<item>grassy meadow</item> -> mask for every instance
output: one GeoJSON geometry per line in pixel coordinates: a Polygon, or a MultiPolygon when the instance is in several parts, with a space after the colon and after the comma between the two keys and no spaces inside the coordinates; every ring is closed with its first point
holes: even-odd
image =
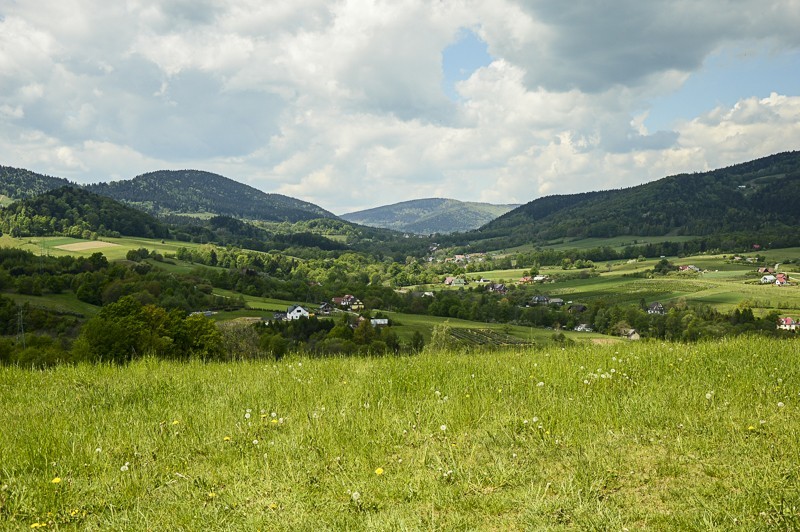
{"type": "Polygon", "coordinates": [[[144,359],[125,366],[93,365],[62,366],[42,371],[0,366],[0,529],[38,528],[68,530],[398,530],[411,529],[690,530],[787,530],[800,528],[800,493],[798,457],[800,384],[797,342],[739,338],[693,345],[644,342],[542,349],[518,348],[481,353],[429,352],[410,357],[313,359],[292,357],[277,362],[181,363],[144,359]]]}

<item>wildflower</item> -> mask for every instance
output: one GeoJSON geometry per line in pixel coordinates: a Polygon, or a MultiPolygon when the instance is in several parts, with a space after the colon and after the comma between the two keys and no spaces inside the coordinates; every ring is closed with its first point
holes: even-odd
{"type": "Polygon", "coordinates": [[[546,384],[545,383],[540,381],[540,382],[537,383],[537,387],[542,387],[546,384]]]}
{"type": "Polygon", "coordinates": [[[354,502],[358,503],[360,501],[361,495],[358,491],[356,491],[351,494],[351,498],[354,502]]]}
{"type": "Polygon", "coordinates": [[[375,474],[379,476],[383,474],[384,472],[383,468],[379,467],[375,469],[375,474]]]}
{"type": "Polygon", "coordinates": [[[440,430],[444,432],[445,431],[447,430],[447,426],[444,424],[440,426],[440,430]]]}
{"type": "Polygon", "coordinates": [[[778,401],[777,405],[780,409],[781,408],[785,406],[783,402],[779,402],[778,401]]]}
{"type": "Polygon", "coordinates": [[[216,497],[216,493],[212,491],[207,494],[207,495],[209,499],[212,499],[216,497]]]}
{"type": "Polygon", "coordinates": [[[228,442],[226,441],[231,441],[231,437],[229,436],[225,436],[223,439],[223,441],[228,442]]]}
{"type": "Polygon", "coordinates": [[[125,472],[129,470],[129,462],[125,462],[125,464],[119,468],[121,472],[125,472]]]}
{"type": "Polygon", "coordinates": [[[272,419],[271,422],[273,424],[278,424],[278,420],[276,419],[272,419]]]}
{"type": "Polygon", "coordinates": [[[246,412],[244,416],[246,420],[247,419],[250,419],[251,415],[251,413],[250,412],[246,412]]]}
{"type": "Polygon", "coordinates": [[[705,394],[705,398],[708,400],[711,400],[713,396],[714,392],[712,391],[709,392],[705,394]]]}
{"type": "Polygon", "coordinates": [[[95,449],[95,453],[100,453],[102,452],[102,448],[98,447],[95,449]]]}
{"type": "Polygon", "coordinates": [[[173,426],[180,424],[180,421],[176,419],[172,423],[173,426]]]}
{"type": "Polygon", "coordinates": [[[747,430],[750,431],[754,431],[755,429],[756,428],[752,425],[748,426],[747,430]]]}
{"type": "Polygon", "coordinates": [[[56,477],[51,480],[51,483],[56,484],[60,483],[61,482],[61,478],[60,477],[56,477]]]}
{"type": "Polygon", "coordinates": [[[36,522],[30,525],[31,530],[32,529],[34,529],[46,527],[49,525],[45,522],[36,522]]]}
{"type": "Polygon", "coordinates": [[[259,441],[256,439],[252,441],[253,445],[258,445],[259,441]]]}

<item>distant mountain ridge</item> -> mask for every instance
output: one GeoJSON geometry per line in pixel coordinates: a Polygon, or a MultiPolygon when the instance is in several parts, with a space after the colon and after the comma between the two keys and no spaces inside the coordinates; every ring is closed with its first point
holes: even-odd
{"type": "Polygon", "coordinates": [[[152,214],[187,214],[208,213],[262,221],[293,222],[318,218],[335,218],[333,214],[316,205],[283,195],[264,192],[226,177],[214,173],[196,170],[183,170],[177,171],[164,170],[143,174],[129,180],[92,184],[85,187],[91,191],[127,203],[152,214]]]}
{"type": "Polygon", "coordinates": [[[23,169],[4,166],[0,166],[0,195],[6,196],[10,200],[14,200],[31,198],[57,188],[71,184],[68,180],[61,178],[44,175],[23,169]]]}
{"type": "Polygon", "coordinates": [[[496,205],[487,203],[467,202],[452,199],[436,198],[427,198],[407,201],[341,215],[342,219],[363,225],[419,234],[448,233],[469,231],[480,227],[516,207],[516,205],[496,205]]]}
{"type": "Polygon", "coordinates": [[[471,241],[494,239],[502,240],[502,247],[565,238],[610,237],[626,235],[654,236],[671,235],[699,235],[747,233],[764,238],[781,239],[787,233],[797,234],[797,227],[800,223],[800,152],[794,151],[774,155],[712,171],[671,176],[631,188],[545,197],[534,200],[511,211],[464,237],[471,241]]]}
{"type": "Polygon", "coordinates": [[[77,185],[65,179],[43,175],[24,169],[0,166],[0,194],[6,197],[4,204],[14,200],[27,199],[67,185],[83,188],[97,194],[117,200],[153,215],[217,215],[271,222],[294,222],[322,218],[337,218],[332,213],[316,205],[283,195],[266,193],[218,174],[195,170],[170,171],[166,170],[147,173],[131,179],[86,185],[77,185]]]}

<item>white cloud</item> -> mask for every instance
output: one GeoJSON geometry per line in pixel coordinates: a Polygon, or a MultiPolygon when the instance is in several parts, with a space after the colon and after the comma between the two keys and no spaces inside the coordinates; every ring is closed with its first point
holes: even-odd
{"type": "Polygon", "coordinates": [[[753,0],[666,3],[623,0],[603,4],[505,0],[490,3],[467,0],[444,2],[361,0],[190,1],[129,0],[123,4],[93,0],[37,1],[7,5],[0,19],[0,162],[81,181],[117,179],[160,168],[197,168],[217,172],[270,192],[280,192],[309,200],[337,213],[420,197],[438,196],[497,202],[525,202],[541,195],[634,185],[672,173],[713,168],[799,146],[799,94],[742,94],[737,106],[712,109],[694,119],[676,123],[674,131],[648,131],[644,124],[651,101],[680,88],[711,52],[743,42],[760,43],[781,54],[800,50],[800,7],[793,0],[780,0],[767,6],[753,0]],[[461,101],[452,103],[443,92],[442,51],[457,38],[460,28],[470,28],[486,42],[494,61],[455,85],[461,101]]]}

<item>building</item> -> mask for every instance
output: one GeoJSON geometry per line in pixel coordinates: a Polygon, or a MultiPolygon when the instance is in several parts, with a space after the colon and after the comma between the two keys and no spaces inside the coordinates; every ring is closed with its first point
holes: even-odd
{"type": "Polygon", "coordinates": [[[308,318],[310,315],[308,311],[302,307],[298,305],[292,306],[288,308],[285,319],[289,321],[299,319],[304,317],[308,318]]]}
{"type": "Polygon", "coordinates": [[[659,302],[654,302],[649,305],[647,309],[647,313],[653,315],[665,315],[666,311],[663,305],[659,302]]]}

